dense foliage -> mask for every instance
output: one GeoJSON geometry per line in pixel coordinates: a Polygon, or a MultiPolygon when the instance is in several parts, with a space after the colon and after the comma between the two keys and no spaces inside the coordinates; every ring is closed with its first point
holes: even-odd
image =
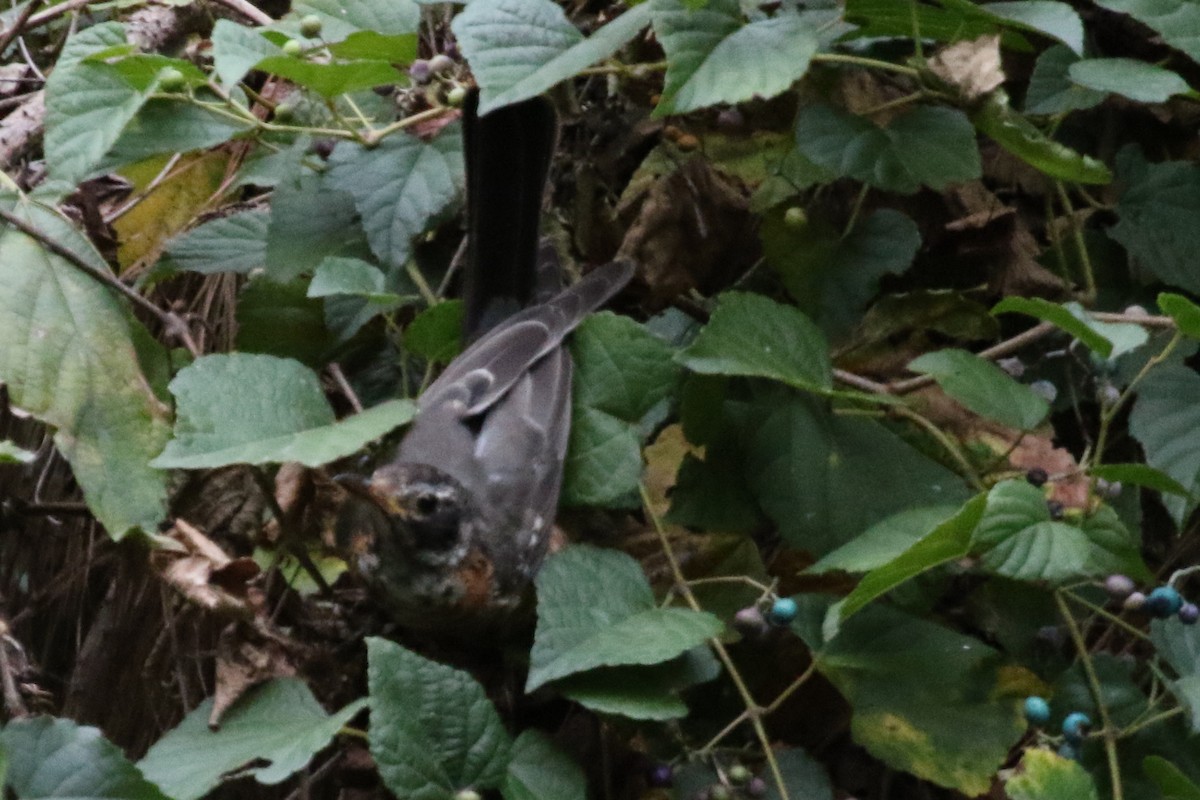
{"type": "Polygon", "coordinates": [[[619,798],[1009,797],[1013,800],[1200,798],[1200,586],[1193,580],[1200,481],[1200,265],[1200,150],[1196,149],[1200,6],[1190,0],[851,0],[828,2],[474,0],[464,7],[407,0],[294,0],[290,8],[233,0],[42,4],[28,0],[0,13],[0,161],[0,434],[0,782],[18,797],[384,796],[425,800],[619,798]],[[577,542],[550,557],[537,577],[533,639],[452,644],[390,627],[344,571],[331,526],[341,494],[329,476],[386,447],[414,415],[413,397],[456,352],[461,311],[455,295],[464,175],[458,105],[477,84],[483,111],[550,91],[564,118],[546,228],[575,265],[634,258],[638,286],[575,333],[574,419],[560,521],[577,542]]]}

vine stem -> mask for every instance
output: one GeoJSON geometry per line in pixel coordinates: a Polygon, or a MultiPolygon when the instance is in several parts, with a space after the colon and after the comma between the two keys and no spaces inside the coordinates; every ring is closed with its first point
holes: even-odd
{"type": "Polygon", "coordinates": [[[883,70],[906,75],[914,78],[919,76],[919,72],[914,68],[870,58],[836,53],[817,53],[810,59],[814,63],[820,63],[843,64],[883,70]]]}
{"type": "Polygon", "coordinates": [[[957,464],[977,491],[983,491],[987,489],[974,467],[949,436],[931,421],[912,409],[901,405],[889,410],[919,426],[938,442],[957,464]]]}
{"type": "Polygon", "coordinates": [[[1150,637],[1146,633],[1122,619],[1118,616],[1074,593],[1066,590],[1061,590],[1064,595],[1076,603],[1086,608],[1093,613],[1103,617],[1132,635],[1145,641],[1150,641],[1150,637]]]}
{"type": "Polygon", "coordinates": [[[1099,714],[1103,728],[1103,739],[1112,788],[1112,800],[1124,800],[1117,750],[1117,732],[1113,726],[1107,706],[1104,701],[1101,684],[1090,657],[1087,646],[1079,626],[1065,600],[1063,591],[1055,591],[1055,599],[1060,615],[1067,627],[1084,669],[1088,684],[1099,714]]]}
{"type": "MultiPolygon", "coordinates": [[[[1090,466],[1102,464],[1110,426],[1120,411],[1131,399],[1138,385],[1152,369],[1167,359],[1184,337],[1177,329],[1172,338],[1158,354],[1148,359],[1111,406],[1102,413],[1098,428],[1096,442],[1093,449],[1094,459],[1090,466]]],[[[1088,459],[1084,459],[1085,465],[1088,459]]]]}
{"type": "MultiPolygon", "coordinates": [[[[721,661],[735,686],[745,706],[745,710],[736,721],[740,724],[743,717],[750,721],[761,746],[776,785],[781,800],[791,799],[762,721],[764,709],[756,702],[724,645],[716,636],[709,639],[710,646],[721,661]]],[[[645,513],[651,521],[669,566],[679,594],[691,609],[698,612],[703,610],[691,590],[684,575],[658,515],[654,513],[648,491],[644,485],[638,485],[645,513]]]]}

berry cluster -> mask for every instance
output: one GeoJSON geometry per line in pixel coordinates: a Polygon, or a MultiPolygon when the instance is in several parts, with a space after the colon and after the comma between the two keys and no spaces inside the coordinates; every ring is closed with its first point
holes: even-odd
{"type": "Polygon", "coordinates": [[[1109,576],[1104,583],[1105,590],[1114,601],[1121,602],[1124,608],[1131,611],[1140,610],[1157,619],[1167,619],[1175,615],[1183,624],[1191,625],[1200,620],[1200,608],[1194,603],[1185,601],[1177,589],[1170,585],[1157,586],[1147,594],[1136,590],[1136,585],[1133,580],[1123,575],[1115,574],[1109,576]]]}
{"type": "MultiPolygon", "coordinates": [[[[1061,728],[1063,740],[1058,750],[1058,754],[1063,757],[1078,760],[1080,756],[1080,748],[1085,737],[1092,724],[1090,717],[1084,713],[1076,711],[1068,714],[1063,720],[1061,728]]],[[[1024,704],[1024,716],[1029,724],[1038,727],[1044,726],[1050,720],[1051,712],[1048,702],[1040,696],[1028,696],[1024,704]]]]}
{"type": "Polygon", "coordinates": [[[782,628],[787,628],[795,618],[798,612],[798,606],[794,599],[787,597],[775,598],[765,612],[759,604],[749,606],[738,611],[734,618],[733,627],[745,636],[754,637],[763,635],[769,627],[782,628]]]}
{"type": "MultiPolygon", "coordinates": [[[[735,764],[726,771],[724,782],[716,783],[690,796],[687,800],[733,800],[737,798],[761,798],[767,795],[768,786],[764,779],[754,775],[745,765],[735,764]]],[[[670,765],[660,764],[653,767],[648,776],[650,786],[658,788],[670,788],[673,784],[673,771],[670,765]]]]}

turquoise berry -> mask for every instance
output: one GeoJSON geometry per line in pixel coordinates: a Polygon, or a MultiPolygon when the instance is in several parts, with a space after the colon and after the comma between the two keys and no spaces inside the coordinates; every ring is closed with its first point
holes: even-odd
{"type": "Polygon", "coordinates": [[[1162,619],[1167,618],[1177,613],[1183,605],[1183,599],[1177,590],[1169,586],[1161,586],[1154,589],[1147,597],[1144,608],[1153,616],[1162,619]]]}
{"type": "Polygon", "coordinates": [[[1029,724],[1037,726],[1045,725],[1049,721],[1051,712],[1049,705],[1045,699],[1039,696],[1030,696],[1026,698],[1024,705],[1024,715],[1029,724]]]}
{"type": "Polygon", "coordinates": [[[777,598],[772,605],[767,616],[769,622],[773,625],[780,627],[784,627],[790,624],[795,618],[798,611],[798,607],[795,601],[791,598],[777,598]]]}
{"type": "Polygon", "coordinates": [[[1077,744],[1081,742],[1092,723],[1089,716],[1081,712],[1074,712],[1067,715],[1062,724],[1062,732],[1067,741],[1071,743],[1077,744]]]}

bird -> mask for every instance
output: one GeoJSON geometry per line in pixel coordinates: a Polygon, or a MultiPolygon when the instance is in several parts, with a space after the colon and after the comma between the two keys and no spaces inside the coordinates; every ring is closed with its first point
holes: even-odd
{"type": "Polygon", "coordinates": [[[480,631],[521,608],[551,542],[570,428],[572,363],[566,340],[581,322],[623,288],[635,271],[630,261],[616,261],[595,269],[574,284],[562,289],[561,264],[551,243],[538,237],[542,197],[557,133],[557,120],[550,102],[538,96],[479,116],[477,94],[472,92],[463,108],[467,198],[467,259],[464,280],[464,349],[417,399],[417,413],[392,458],[369,475],[340,475],[336,478],[352,496],[339,515],[337,533],[353,569],[361,575],[386,614],[404,627],[441,632],[480,631]]]}

